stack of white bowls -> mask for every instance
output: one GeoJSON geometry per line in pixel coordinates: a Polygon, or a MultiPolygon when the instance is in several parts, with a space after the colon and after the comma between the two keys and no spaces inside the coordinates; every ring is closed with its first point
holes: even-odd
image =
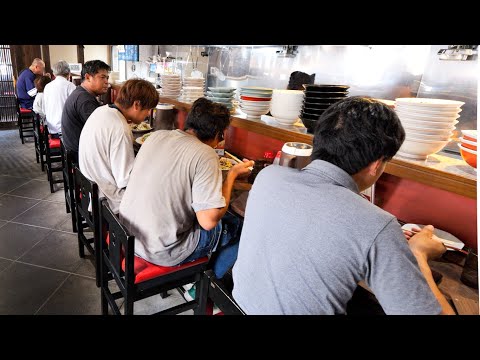
{"type": "Polygon", "coordinates": [[[247,119],[260,119],[261,115],[265,115],[269,112],[273,89],[269,88],[252,86],[245,86],[240,88],[240,107],[241,111],[247,115],[247,119]]]}
{"type": "Polygon", "coordinates": [[[183,80],[183,86],[186,87],[201,87],[203,91],[205,87],[205,79],[202,77],[185,77],[183,80]]]}
{"type": "Polygon", "coordinates": [[[436,153],[444,148],[451,139],[451,136],[460,116],[461,107],[465,102],[441,99],[421,98],[397,98],[395,110],[405,130],[406,134],[405,140],[397,154],[411,159],[424,160],[430,155],[436,153]]]}
{"type": "Polygon", "coordinates": [[[179,97],[182,89],[182,84],[180,75],[176,74],[162,74],[161,77],[161,95],[168,98],[173,98],[175,99],[179,97]]]}
{"type": "Polygon", "coordinates": [[[204,96],[204,94],[203,87],[187,86],[183,86],[183,91],[182,100],[186,102],[193,102],[199,98],[204,96]]]}
{"type": "Polygon", "coordinates": [[[233,110],[233,100],[235,96],[235,88],[227,87],[208,87],[207,94],[206,98],[214,102],[220,103],[226,106],[229,110],[233,110]]]}
{"type": "Polygon", "coordinates": [[[284,90],[274,89],[271,100],[270,109],[271,114],[274,118],[276,122],[280,123],[282,125],[292,125],[297,122],[302,108],[304,96],[304,92],[299,90],[284,90]]]}

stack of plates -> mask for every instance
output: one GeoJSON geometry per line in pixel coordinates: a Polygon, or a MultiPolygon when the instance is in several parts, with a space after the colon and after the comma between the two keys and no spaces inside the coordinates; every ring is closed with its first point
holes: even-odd
{"type": "Polygon", "coordinates": [[[186,87],[201,87],[203,91],[204,90],[205,80],[203,77],[197,78],[199,77],[185,77],[183,80],[183,86],[186,87]]]}
{"type": "Polygon", "coordinates": [[[263,115],[267,114],[270,109],[270,105],[273,92],[273,88],[268,88],[252,86],[245,86],[240,88],[240,107],[241,111],[247,115],[247,119],[259,119],[263,115]]]}
{"type": "Polygon", "coordinates": [[[450,140],[451,136],[460,115],[461,107],[465,102],[441,99],[419,98],[397,98],[395,110],[406,132],[406,139],[397,153],[397,155],[419,160],[425,160],[428,155],[436,153],[445,147],[450,140]]]}
{"type": "Polygon", "coordinates": [[[180,75],[176,74],[163,74],[161,77],[161,94],[165,97],[177,99],[180,95],[182,86],[181,79],[180,75]]]}
{"type": "Polygon", "coordinates": [[[186,102],[193,102],[199,98],[204,96],[204,93],[203,86],[184,86],[183,89],[183,93],[182,100],[186,102]]]}
{"type": "Polygon", "coordinates": [[[208,87],[207,93],[207,97],[206,98],[214,102],[220,103],[224,105],[230,110],[234,107],[232,102],[234,98],[235,94],[234,95],[235,88],[227,87],[208,87]]]}
{"type": "Polygon", "coordinates": [[[305,96],[302,110],[300,114],[302,121],[309,132],[313,132],[316,122],[326,109],[335,103],[347,97],[349,86],[345,85],[325,84],[326,85],[308,84],[303,84],[305,96]]]}

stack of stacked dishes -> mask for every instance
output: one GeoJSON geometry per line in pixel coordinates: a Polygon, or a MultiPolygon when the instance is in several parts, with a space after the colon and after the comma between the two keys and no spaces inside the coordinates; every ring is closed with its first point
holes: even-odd
{"type": "Polygon", "coordinates": [[[461,107],[465,102],[441,99],[421,98],[397,98],[395,110],[406,132],[406,137],[404,142],[397,153],[397,155],[413,159],[424,160],[430,155],[436,153],[444,148],[451,139],[451,136],[460,116],[461,107]]]}
{"type": "Polygon", "coordinates": [[[193,102],[199,98],[204,96],[204,94],[203,87],[189,86],[184,86],[183,89],[183,93],[182,100],[186,102],[193,102]]]}
{"type": "Polygon", "coordinates": [[[280,123],[282,125],[292,125],[297,122],[300,112],[301,112],[304,95],[304,92],[299,90],[282,90],[274,89],[271,100],[270,109],[271,114],[274,118],[276,122],[280,123]]]}
{"type": "Polygon", "coordinates": [[[300,114],[303,123],[309,132],[313,132],[316,122],[326,109],[335,103],[347,97],[349,86],[345,85],[325,84],[321,85],[313,84],[303,84],[305,96],[302,110],[300,114]]]}
{"type": "Polygon", "coordinates": [[[260,87],[252,86],[245,86],[240,88],[240,107],[241,111],[247,115],[247,119],[258,119],[269,112],[270,108],[271,98],[272,100],[273,89],[269,88],[260,87]]]}
{"type": "Polygon", "coordinates": [[[462,141],[459,145],[461,155],[464,160],[472,167],[477,168],[477,130],[461,130],[463,135],[460,139],[462,141]]]}
{"type": "Polygon", "coordinates": [[[232,102],[235,95],[234,91],[237,89],[229,87],[208,87],[207,94],[207,99],[208,99],[214,102],[220,103],[226,106],[230,110],[235,109],[232,102]]]}
{"type": "Polygon", "coordinates": [[[204,88],[205,81],[203,77],[198,78],[196,77],[185,77],[183,80],[183,86],[186,87],[190,86],[195,87],[202,87],[203,90],[204,88]]]}
{"type": "Polygon", "coordinates": [[[161,77],[161,95],[168,98],[172,98],[177,99],[180,95],[182,86],[181,79],[180,75],[176,74],[163,74],[161,77]]]}

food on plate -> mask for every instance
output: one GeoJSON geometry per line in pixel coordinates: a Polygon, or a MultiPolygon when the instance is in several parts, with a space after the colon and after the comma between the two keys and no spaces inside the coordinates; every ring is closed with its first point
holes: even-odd
{"type": "Polygon", "coordinates": [[[130,124],[131,130],[134,131],[143,131],[150,130],[152,129],[150,125],[148,124],[149,123],[143,122],[139,124],[131,123],[130,124]]]}
{"type": "Polygon", "coordinates": [[[223,172],[224,170],[228,171],[232,166],[236,164],[236,161],[223,157],[219,158],[220,168],[223,172]]]}

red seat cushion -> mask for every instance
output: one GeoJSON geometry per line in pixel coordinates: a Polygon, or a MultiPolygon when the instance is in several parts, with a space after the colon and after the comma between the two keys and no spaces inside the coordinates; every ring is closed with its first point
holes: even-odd
{"type": "Polygon", "coordinates": [[[20,113],[23,114],[28,114],[32,113],[32,110],[30,109],[20,108],[20,113]]]}
{"type": "Polygon", "coordinates": [[[52,148],[60,148],[60,140],[59,138],[55,138],[53,139],[49,139],[49,147],[52,148]]]}
{"type": "MultiPolygon", "coordinates": [[[[191,267],[199,264],[208,262],[208,257],[206,256],[190,262],[181,265],[171,266],[162,266],[151,263],[135,255],[134,264],[135,284],[148,280],[171,273],[191,267]]],[[[125,270],[125,258],[122,261],[122,269],[125,270]]],[[[107,233],[106,243],[109,244],[109,233],[107,233]]]]}

